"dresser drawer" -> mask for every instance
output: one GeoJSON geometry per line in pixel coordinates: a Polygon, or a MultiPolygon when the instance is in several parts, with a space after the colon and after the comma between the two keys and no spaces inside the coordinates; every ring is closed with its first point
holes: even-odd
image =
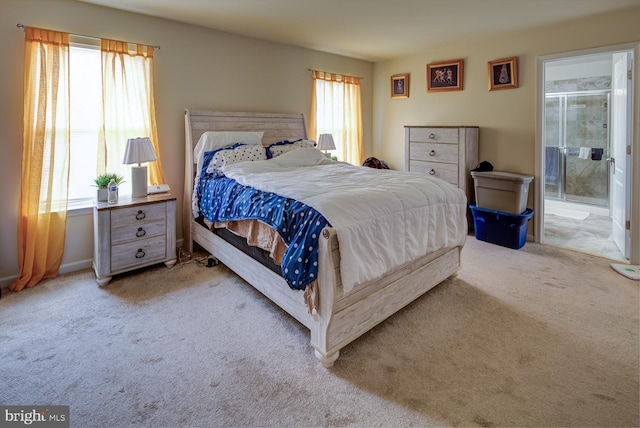
{"type": "Polygon", "coordinates": [[[458,164],[458,145],[456,144],[431,143],[415,142],[411,141],[409,151],[411,160],[416,160],[451,163],[458,164]]]}
{"type": "Polygon", "coordinates": [[[409,141],[414,142],[433,142],[458,145],[459,133],[459,128],[410,128],[409,141]]]}
{"type": "Polygon", "coordinates": [[[443,180],[454,185],[458,186],[458,164],[453,164],[413,160],[409,160],[410,171],[415,172],[423,173],[443,180]]]}
{"type": "Polygon", "coordinates": [[[157,236],[159,237],[150,238],[140,241],[126,243],[112,246],[111,251],[111,271],[116,271],[135,266],[141,266],[158,261],[162,261],[166,259],[166,236],[157,236]]]}
{"type": "Polygon", "coordinates": [[[111,220],[111,226],[112,228],[138,224],[166,219],[166,203],[157,203],[155,204],[150,204],[125,208],[120,208],[112,211],[111,220]]]}

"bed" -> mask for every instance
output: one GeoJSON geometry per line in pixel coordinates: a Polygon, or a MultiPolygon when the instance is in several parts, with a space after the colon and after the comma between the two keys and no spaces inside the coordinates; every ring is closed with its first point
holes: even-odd
{"type": "MultiPolygon", "coordinates": [[[[449,277],[456,275],[460,267],[460,254],[467,235],[466,198],[463,192],[447,184],[442,184],[448,192],[457,192],[456,200],[438,207],[448,222],[446,228],[453,233],[441,239],[437,247],[417,257],[396,261],[396,266],[381,273],[369,273],[364,277],[353,273],[360,266],[348,265],[347,261],[364,259],[353,259],[353,245],[344,225],[334,217],[327,217],[335,221],[325,224],[317,239],[317,275],[312,286],[302,290],[292,290],[291,281],[235,243],[223,234],[213,232],[211,227],[195,217],[193,202],[197,190],[198,160],[194,155],[194,150],[204,133],[225,131],[242,132],[258,131],[263,132],[261,142],[264,147],[286,140],[293,141],[307,138],[306,126],[302,114],[200,111],[186,109],[185,114],[185,170],[183,216],[184,247],[191,253],[194,243],[203,248],[310,330],[310,343],[318,360],[324,367],[331,367],[339,356],[341,349],[449,277]],[[445,210],[450,206],[454,215],[445,210]],[[340,248],[340,238],[342,238],[342,258],[340,248]]],[[[336,168],[335,177],[339,177],[346,166],[329,160],[326,168],[336,168]]],[[[363,174],[382,171],[364,167],[352,168],[363,174]]],[[[372,230],[369,236],[389,235],[388,231],[372,230]]],[[[264,183],[268,191],[278,183],[276,179],[264,183]]],[[[241,167],[235,169],[237,180],[244,179],[241,167]]],[[[412,180],[420,178],[418,173],[402,173],[412,180]]],[[[232,175],[237,164],[226,168],[225,172],[232,175]]],[[[296,153],[311,152],[317,149],[303,149],[296,153]]],[[[424,176],[424,180],[438,180],[424,176]]],[[[253,175],[245,174],[250,180],[253,175]]],[[[322,208],[319,215],[325,215],[322,208]]],[[[254,163],[262,165],[263,161],[254,163]]]]}

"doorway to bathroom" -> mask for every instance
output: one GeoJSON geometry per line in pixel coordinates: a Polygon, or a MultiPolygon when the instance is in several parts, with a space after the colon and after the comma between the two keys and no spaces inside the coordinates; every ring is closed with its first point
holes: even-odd
{"type": "Polygon", "coordinates": [[[625,164],[628,160],[619,147],[630,144],[629,120],[626,106],[630,105],[630,72],[633,51],[564,56],[544,61],[544,84],[542,124],[543,163],[542,168],[544,184],[541,188],[543,195],[543,242],[621,261],[629,260],[630,236],[626,222],[630,196],[630,185],[625,164]]]}

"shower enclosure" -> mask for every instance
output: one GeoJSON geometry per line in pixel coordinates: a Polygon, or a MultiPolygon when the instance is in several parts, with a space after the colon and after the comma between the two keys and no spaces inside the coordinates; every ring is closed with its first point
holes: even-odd
{"type": "Polygon", "coordinates": [[[609,90],[551,93],[546,93],[545,122],[545,197],[559,200],[583,203],[609,208],[609,167],[608,163],[610,146],[609,141],[609,90]]]}

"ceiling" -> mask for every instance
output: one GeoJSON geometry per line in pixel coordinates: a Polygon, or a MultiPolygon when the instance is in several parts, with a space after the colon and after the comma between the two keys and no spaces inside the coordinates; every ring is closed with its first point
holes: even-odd
{"type": "Polygon", "coordinates": [[[237,34],[361,59],[374,62],[424,52],[435,47],[442,48],[464,40],[496,37],[500,34],[557,23],[609,11],[640,5],[640,0],[319,0],[77,0],[84,2],[192,24],[237,34]]]}

